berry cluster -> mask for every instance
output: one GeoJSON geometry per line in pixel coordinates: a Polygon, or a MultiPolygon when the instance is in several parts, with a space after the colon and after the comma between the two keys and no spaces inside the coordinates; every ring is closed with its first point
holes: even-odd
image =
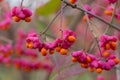
{"type": "Polygon", "coordinates": [[[26,8],[16,7],[16,6],[12,9],[11,14],[12,16],[14,21],[17,22],[19,22],[21,20],[25,20],[26,22],[30,22],[31,20],[32,12],[27,8],[26,8]]]}
{"type": "Polygon", "coordinates": [[[113,67],[119,63],[119,59],[114,55],[112,53],[109,57],[108,56],[106,61],[104,61],[100,59],[96,58],[97,57],[91,54],[86,53],[82,51],[74,51],[76,52],[72,52],[72,61],[75,62],[79,62],[81,66],[81,67],[85,68],[89,68],[87,69],[91,72],[94,72],[95,69],[97,73],[100,73],[104,70],[109,70],[113,68],[113,67]]]}
{"type": "Polygon", "coordinates": [[[4,20],[0,22],[0,29],[5,30],[9,29],[11,22],[11,17],[9,13],[6,13],[5,16],[4,20]]]}
{"type": "Polygon", "coordinates": [[[116,50],[117,46],[117,38],[114,36],[102,35],[100,38],[100,47],[104,49],[104,50],[108,50],[113,49],[111,50],[116,50]]]}
{"type": "Polygon", "coordinates": [[[28,35],[27,40],[26,38],[27,44],[26,43],[27,48],[37,49],[36,48],[40,51],[43,56],[46,56],[48,54],[46,53],[54,54],[55,49],[57,53],[58,52],[62,55],[67,55],[68,51],[68,47],[69,49],[74,42],[75,42],[76,38],[76,37],[75,33],[70,30],[66,30],[64,31],[63,32],[63,38],[61,39],[59,38],[57,39],[53,42],[44,42],[42,43],[39,39],[38,35],[36,33],[32,33],[28,35]]]}
{"type": "Polygon", "coordinates": [[[97,58],[96,56],[83,51],[78,51],[72,52],[72,61],[75,62],[79,62],[81,66],[81,67],[85,68],[89,68],[87,69],[91,72],[94,72],[95,69],[97,73],[100,73],[104,70],[109,70],[113,68],[113,67],[119,63],[119,59],[112,53],[115,53],[110,50],[115,50],[116,48],[116,42],[117,40],[115,36],[112,36],[104,35],[100,37],[100,40],[101,48],[103,48],[102,53],[100,53],[101,55],[101,57],[97,58]]]}
{"type": "Polygon", "coordinates": [[[50,72],[51,72],[53,67],[49,64],[42,62],[38,60],[31,61],[27,59],[23,59],[17,58],[13,60],[14,67],[17,69],[20,69],[26,72],[30,72],[31,70],[35,70],[44,69],[50,72]]]}

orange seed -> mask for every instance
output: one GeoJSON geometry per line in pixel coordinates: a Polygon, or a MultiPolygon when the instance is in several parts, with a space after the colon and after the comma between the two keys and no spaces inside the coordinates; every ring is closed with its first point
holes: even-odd
{"type": "Polygon", "coordinates": [[[102,71],[102,69],[101,68],[97,68],[96,71],[97,73],[101,73],[102,71]]]}
{"type": "Polygon", "coordinates": [[[75,42],[76,38],[73,36],[68,36],[68,41],[73,42],[75,42]]]}
{"type": "Polygon", "coordinates": [[[111,10],[106,10],[105,9],[104,14],[111,16],[113,11],[111,10]]]}
{"type": "Polygon", "coordinates": [[[72,62],[77,62],[77,58],[73,57],[72,58],[72,62]]]}
{"type": "Polygon", "coordinates": [[[89,64],[92,60],[88,55],[87,57],[87,62],[89,62],[89,64]]]}
{"type": "Polygon", "coordinates": [[[30,43],[26,43],[27,48],[28,48],[32,49],[33,47],[33,42],[28,42],[30,43]]]}
{"type": "Polygon", "coordinates": [[[44,56],[48,55],[47,54],[47,50],[44,48],[41,49],[41,54],[44,56]]]}
{"type": "Polygon", "coordinates": [[[108,42],[105,46],[105,49],[108,50],[110,49],[110,44],[108,42]]]}
{"type": "Polygon", "coordinates": [[[56,52],[60,52],[61,48],[59,45],[57,48],[56,46],[56,52]]]}
{"type": "Polygon", "coordinates": [[[26,22],[30,22],[31,21],[31,17],[28,17],[24,19],[26,22]]]}
{"type": "Polygon", "coordinates": [[[109,57],[110,53],[108,52],[103,52],[102,55],[104,57],[109,57]]]}
{"type": "Polygon", "coordinates": [[[86,16],[83,16],[83,21],[86,22],[87,20],[86,16]]]}
{"type": "Polygon", "coordinates": [[[61,55],[67,55],[68,51],[67,49],[62,48],[60,51],[61,55]]]}
{"type": "Polygon", "coordinates": [[[86,68],[88,68],[88,64],[86,63],[81,63],[81,65],[80,63],[81,67],[86,68]]]}
{"type": "Polygon", "coordinates": [[[14,16],[13,19],[15,22],[19,22],[20,20],[20,18],[16,16],[14,16]]]}
{"type": "Polygon", "coordinates": [[[115,58],[114,60],[117,65],[119,62],[120,62],[118,58],[115,58]]]}

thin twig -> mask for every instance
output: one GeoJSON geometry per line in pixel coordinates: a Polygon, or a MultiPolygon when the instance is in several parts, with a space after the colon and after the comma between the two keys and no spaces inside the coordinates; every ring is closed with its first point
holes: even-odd
{"type": "Polygon", "coordinates": [[[87,35],[88,27],[87,25],[84,35],[84,40],[83,47],[84,45],[83,50],[85,50],[86,46],[86,41],[87,35]]]}
{"type": "Polygon", "coordinates": [[[102,57],[102,52],[100,48],[99,42],[96,35],[93,31],[92,27],[90,27],[90,22],[88,16],[88,15],[85,11],[85,15],[87,19],[87,24],[91,32],[95,39],[99,50],[102,57]]]}
{"type": "Polygon", "coordinates": [[[94,44],[94,40],[96,39],[94,39],[90,42],[89,46],[91,46],[87,49],[88,50],[86,51],[91,53],[93,50],[96,44],[94,44]]]}
{"type": "MultiPolygon", "coordinates": [[[[39,34],[41,35],[47,32],[47,31],[52,24],[61,12],[61,9],[52,20],[47,26],[44,31],[39,34]]],[[[66,5],[62,8],[64,9],[68,6],[66,5]]]]}
{"type": "Polygon", "coordinates": [[[62,27],[63,19],[63,2],[61,0],[61,7],[60,11],[61,9],[60,13],[61,11],[60,16],[60,24],[59,29],[61,33],[61,39],[63,36],[63,31],[62,27]]]}
{"type": "Polygon", "coordinates": [[[24,0],[22,0],[20,6],[22,9],[23,3],[24,0]]]}

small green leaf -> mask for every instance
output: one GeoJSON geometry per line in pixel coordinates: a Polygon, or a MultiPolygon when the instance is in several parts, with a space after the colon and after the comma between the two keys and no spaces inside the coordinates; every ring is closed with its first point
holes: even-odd
{"type": "Polygon", "coordinates": [[[40,7],[36,10],[37,14],[42,15],[48,15],[54,13],[60,6],[60,0],[50,0],[48,3],[40,7]]]}

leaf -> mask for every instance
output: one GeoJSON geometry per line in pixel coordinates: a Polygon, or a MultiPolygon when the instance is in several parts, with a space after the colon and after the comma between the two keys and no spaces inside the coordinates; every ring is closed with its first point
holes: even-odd
{"type": "Polygon", "coordinates": [[[55,12],[59,7],[60,6],[60,2],[62,1],[58,0],[50,0],[48,3],[40,7],[36,10],[37,14],[46,16],[47,15],[48,15],[55,12]]]}

